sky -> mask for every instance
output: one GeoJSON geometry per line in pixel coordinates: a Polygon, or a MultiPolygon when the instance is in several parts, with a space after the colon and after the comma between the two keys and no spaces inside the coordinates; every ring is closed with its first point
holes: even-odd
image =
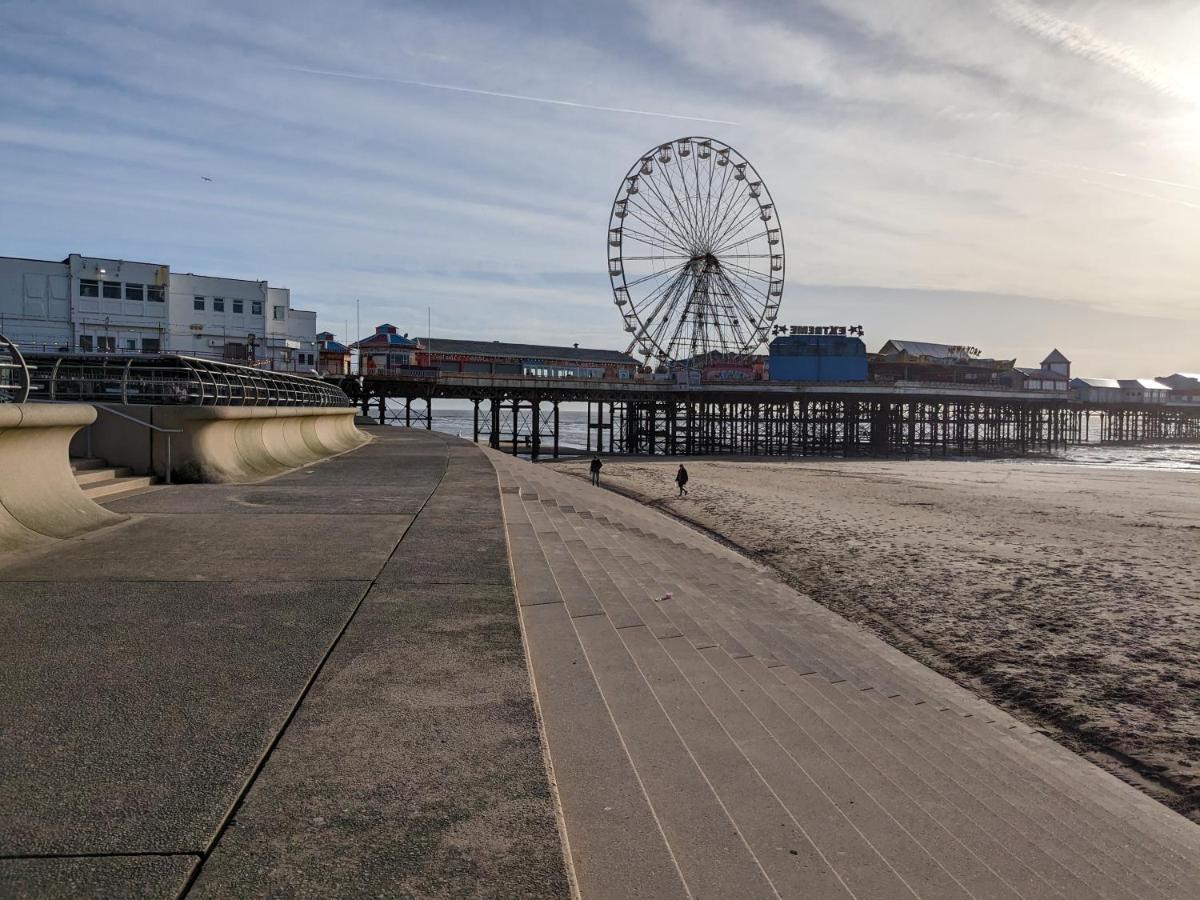
{"type": "Polygon", "coordinates": [[[676,137],[706,134],[732,145],[753,162],[773,195],[786,242],[787,272],[780,324],[863,324],[870,351],[892,338],[966,344],[1029,366],[1056,346],[1075,361],[1074,374],[1131,378],[1200,370],[1200,35],[1200,4],[1170,0],[1087,2],[1015,0],[795,0],[630,0],[626,2],[228,2],[0,0],[0,255],[58,259],[72,252],[169,264],[176,271],[259,279],[291,288],[294,306],[317,310],[319,327],[352,337],[385,320],[413,334],[624,348],[625,334],[607,280],[605,238],[613,195],[630,165],[650,148],[676,137]]]}

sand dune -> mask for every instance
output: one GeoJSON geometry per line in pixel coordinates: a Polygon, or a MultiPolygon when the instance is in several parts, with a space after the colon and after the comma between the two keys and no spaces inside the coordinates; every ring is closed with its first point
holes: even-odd
{"type": "MultiPolygon", "coordinates": [[[[604,466],[605,482],[730,539],[777,569],[802,590],[960,682],[997,701],[1136,782],[1138,771],[1156,783],[1142,786],[1184,813],[1200,819],[1200,475],[1017,463],[951,462],[688,462],[690,497],[678,499],[672,482],[678,462],[611,461],[604,466]]],[[[586,478],[586,462],[558,464],[586,478]]]]}

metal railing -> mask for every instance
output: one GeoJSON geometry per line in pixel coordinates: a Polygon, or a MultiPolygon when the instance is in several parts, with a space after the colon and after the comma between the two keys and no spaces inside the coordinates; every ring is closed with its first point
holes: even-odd
{"type": "Polygon", "coordinates": [[[264,406],[351,407],[351,401],[338,386],[317,379],[186,356],[172,355],[144,356],[101,354],[56,353],[30,356],[38,365],[32,375],[32,384],[44,399],[129,405],[264,406]]]}
{"type": "Polygon", "coordinates": [[[31,388],[31,378],[30,369],[17,345],[0,333],[0,402],[27,403],[31,388]]]}

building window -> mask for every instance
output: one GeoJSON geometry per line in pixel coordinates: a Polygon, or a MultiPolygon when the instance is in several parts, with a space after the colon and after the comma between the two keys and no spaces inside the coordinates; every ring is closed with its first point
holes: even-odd
{"type": "Polygon", "coordinates": [[[126,349],[131,351],[136,350],[137,345],[137,341],[134,339],[126,339],[126,349]]]}
{"type": "Polygon", "coordinates": [[[80,297],[93,298],[99,297],[99,282],[96,280],[81,279],[79,283],[79,293],[80,297]]]}
{"type": "Polygon", "coordinates": [[[98,350],[105,352],[113,352],[116,348],[116,338],[112,336],[99,336],[97,339],[98,350]]]}
{"type": "Polygon", "coordinates": [[[79,338],[79,349],[84,352],[91,352],[93,349],[93,337],[89,335],[81,335],[79,338]]]}
{"type": "Polygon", "coordinates": [[[163,286],[148,285],[146,288],[147,300],[153,302],[165,302],[165,294],[163,286]]]}
{"type": "Polygon", "coordinates": [[[193,309],[196,311],[205,311],[205,299],[202,297],[194,297],[193,302],[193,309]]]}
{"type": "Polygon", "coordinates": [[[285,319],[285,311],[286,307],[279,305],[273,306],[273,319],[278,321],[285,319]]]}
{"type": "Polygon", "coordinates": [[[225,302],[223,298],[215,297],[213,300],[213,311],[223,313],[225,310],[225,302]]]}
{"type": "Polygon", "coordinates": [[[251,306],[251,311],[252,315],[260,316],[263,312],[263,306],[261,301],[252,301],[251,306]]]}
{"type": "Polygon", "coordinates": [[[102,282],[102,294],[105,299],[120,299],[122,295],[121,286],[121,282],[108,281],[102,282]]]}
{"type": "Polygon", "coordinates": [[[143,338],[141,343],[142,351],[145,352],[159,352],[160,348],[160,339],[156,338],[143,338]]]}
{"type": "Polygon", "coordinates": [[[144,284],[137,284],[125,283],[125,299],[140,301],[144,300],[144,284]]]}
{"type": "Polygon", "coordinates": [[[234,299],[232,302],[232,311],[234,314],[241,315],[244,311],[244,302],[239,299],[234,299]]]}

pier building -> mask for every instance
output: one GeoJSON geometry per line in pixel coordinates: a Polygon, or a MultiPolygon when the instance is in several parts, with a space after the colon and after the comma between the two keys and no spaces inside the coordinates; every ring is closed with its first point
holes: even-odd
{"type": "Polygon", "coordinates": [[[982,357],[980,349],[964,344],[953,345],[919,341],[897,340],[889,340],[869,360],[870,380],[882,382],[908,381],[973,384],[990,384],[1003,383],[1007,375],[1013,371],[1016,360],[1001,360],[982,357]]]}
{"type": "Polygon", "coordinates": [[[1191,403],[1200,404],[1200,373],[1174,373],[1154,380],[1172,389],[1171,402],[1176,403],[1191,403]]]}
{"type": "Polygon", "coordinates": [[[1118,382],[1122,392],[1122,399],[1127,402],[1142,404],[1164,404],[1170,402],[1172,391],[1170,387],[1153,379],[1142,378],[1134,379],[1119,379],[1118,382]]]}
{"type": "Polygon", "coordinates": [[[316,341],[318,348],[318,360],[317,371],[323,375],[348,375],[351,369],[352,353],[351,349],[343,343],[337,341],[334,334],[327,331],[316,333],[316,341]]]}
{"type": "Polygon", "coordinates": [[[1079,400],[1088,403],[1114,404],[1122,402],[1122,389],[1119,380],[1108,378],[1073,378],[1070,383],[1070,388],[1079,400]]]}
{"type": "Polygon", "coordinates": [[[776,382],[865,382],[868,376],[867,354],[864,342],[856,336],[803,334],[778,336],[769,344],[769,380],[776,382]]]}
{"type": "Polygon", "coordinates": [[[176,353],[284,371],[309,372],[316,370],[317,357],[315,312],[293,308],[289,290],[263,281],[174,272],[168,264],[83,256],[74,252],[60,261],[0,257],[0,330],[28,350],[98,353],[176,353]]]}
{"type": "Polygon", "coordinates": [[[376,327],[375,334],[356,342],[360,353],[361,372],[383,376],[390,374],[409,376],[413,367],[437,374],[501,375],[541,378],[632,381],[638,369],[638,362],[628,354],[612,350],[540,345],[483,340],[412,338],[407,334],[400,334],[395,326],[386,323],[376,327]]]}

